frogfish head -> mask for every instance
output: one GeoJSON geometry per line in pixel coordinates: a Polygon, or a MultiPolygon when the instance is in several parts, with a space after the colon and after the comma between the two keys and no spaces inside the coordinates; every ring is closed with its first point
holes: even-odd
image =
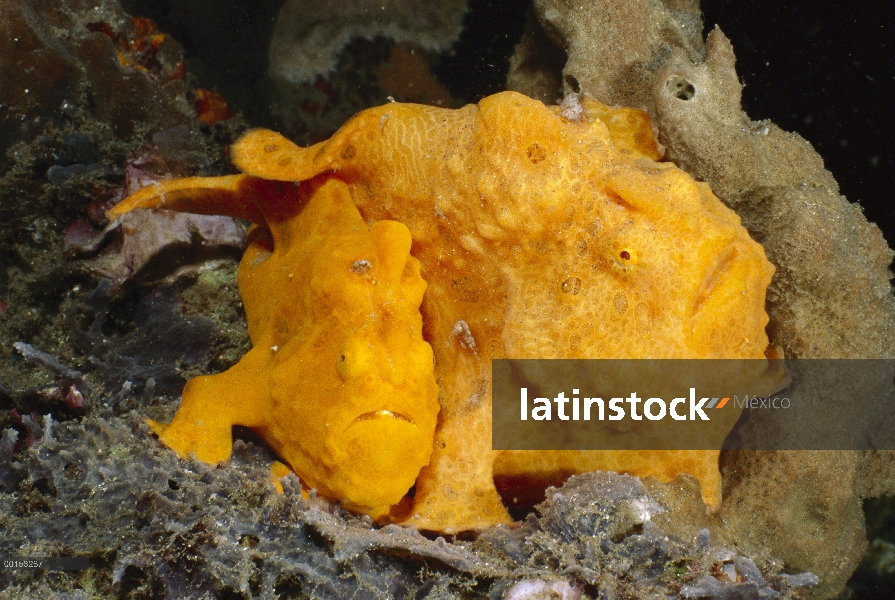
{"type": "Polygon", "coordinates": [[[307,484],[350,508],[376,515],[398,503],[413,485],[421,468],[429,462],[439,408],[432,349],[422,338],[422,319],[419,309],[426,286],[420,274],[419,262],[410,255],[410,232],[397,222],[384,221],[358,227],[367,235],[358,236],[354,231],[328,238],[309,264],[301,333],[287,343],[274,366],[271,393],[281,425],[273,424],[265,436],[307,484]]]}

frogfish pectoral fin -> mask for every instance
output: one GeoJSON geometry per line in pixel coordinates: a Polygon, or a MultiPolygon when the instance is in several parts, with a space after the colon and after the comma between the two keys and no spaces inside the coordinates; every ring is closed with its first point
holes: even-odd
{"type": "Polygon", "coordinates": [[[265,223],[259,204],[265,195],[266,188],[271,186],[275,183],[263,181],[244,175],[231,175],[216,177],[192,177],[160,181],[144,187],[107,211],[106,215],[111,220],[135,209],[159,209],[210,215],[225,215],[244,219],[261,224],[265,223]]]}

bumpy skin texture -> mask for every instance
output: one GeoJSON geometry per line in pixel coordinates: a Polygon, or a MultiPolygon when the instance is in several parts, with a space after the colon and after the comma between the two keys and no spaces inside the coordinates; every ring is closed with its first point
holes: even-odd
{"type": "Polygon", "coordinates": [[[494,486],[494,465],[511,475],[528,474],[535,476],[606,469],[669,480],[684,470],[702,480],[704,500],[713,506],[719,499],[718,452],[534,452],[516,455],[491,452],[490,362],[492,358],[763,358],[766,347],[764,298],[773,270],[760,245],[751,240],[734,213],[722,205],[709,189],[672,165],[655,162],[659,155],[648,118],[641,112],[586,103],[581,120],[571,120],[525,96],[508,91],[455,111],[415,105],[391,104],[361,112],[328,141],[303,150],[270,130],[248,132],[231,150],[235,165],[248,175],[273,180],[308,181],[325,173],[341,181],[368,222],[391,218],[407,225],[413,237],[412,251],[429,286],[421,308],[425,323],[423,334],[434,350],[442,411],[432,459],[419,478],[409,522],[422,528],[449,532],[483,528],[509,519],[494,486]]]}
{"type": "MultiPolygon", "coordinates": [[[[837,183],[816,151],[798,134],[783,131],[768,121],[752,121],[741,107],[742,83],[736,71],[732,45],[717,27],[703,41],[701,13],[695,0],[598,0],[585,4],[562,0],[535,0],[534,5],[542,30],[527,33],[527,43],[519,44],[508,83],[517,91],[542,93],[545,81],[564,82],[566,91],[579,91],[607,104],[644,107],[653,119],[669,159],[710,185],[720,198],[740,215],[746,228],[763,246],[778,271],[768,292],[771,343],[781,345],[789,358],[890,358],[895,356],[895,299],[892,294],[890,266],[893,254],[878,228],[866,220],[859,207],[840,196],[837,183]],[[569,57],[561,73],[550,73],[540,57],[551,54],[542,43],[549,35],[569,57]]],[[[837,597],[860,561],[866,544],[862,500],[869,496],[895,493],[895,452],[788,452],[722,453],[724,500],[714,534],[725,535],[750,552],[764,552],[794,569],[816,572],[822,580],[812,592],[813,599],[837,597]]],[[[840,413],[805,415],[799,426],[820,436],[832,425],[868,431],[895,427],[892,414],[859,414],[844,407],[840,413]]],[[[880,369],[879,376],[832,381],[826,376],[808,379],[820,389],[851,389],[850,394],[879,398],[884,407],[894,395],[892,368],[880,369]]],[[[814,394],[810,385],[788,389],[790,399],[814,394]]],[[[754,420],[755,429],[761,434],[760,419],[754,420]]],[[[551,97],[560,93],[557,85],[549,93],[551,97]]]]}
{"type": "Polygon", "coordinates": [[[221,374],[195,378],[187,383],[180,408],[170,425],[152,424],[162,441],[180,454],[213,463],[230,458],[232,425],[251,426],[312,487],[356,510],[381,515],[403,498],[430,457],[438,407],[431,346],[422,340],[419,307],[426,285],[419,273],[419,261],[409,255],[411,238],[407,227],[392,221],[364,224],[345,184],[336,178],[320,178],[298,185],[237,176],[177,180],[145,188],[114,208],[113,215],[148,206],[231,214],[258,222],[249,233],[250,244],[241,262],[238,279],[253,347],[236,366],[221,374]]]}

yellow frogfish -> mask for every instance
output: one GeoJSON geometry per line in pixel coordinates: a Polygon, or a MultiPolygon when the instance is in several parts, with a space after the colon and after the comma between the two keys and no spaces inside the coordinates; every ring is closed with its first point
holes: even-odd
{"type": "Polygon", "coordinates": [[[416,258],[410,256],[411,236],[404,224],[382,220],[369,226],[362,220],[345,183],[333,178],[319,178],[298,184],[235,177],[213,180],[212,197],[202,198],[208,180],[167,182],[159,191],[167,199],[177,198],[186,182],[190,201],[210,202],[213,211],[222,209],[259,223],[248,234],[249,243],[240,265],[238,280],[253,348],[233,367],[221,374],[192,378],[184,388],[182,404],[169,426],[150,422],[162,441],[183,456],[191,455],[211,464],[231,457],[233,424],[251,427],[312,487],[354,509],[377,515],[400,501],[430,457],[439,406],[431,346],[422,339],[419,307],[426,287],[416,258]]]}
{"type": "Polygon", "coordinates": [[[237,216],[254,222],[253,240],[240,266],[239,282],[254,347],[239,364],[223,374],[191,380],[173,425],[159,429],[163,441],[181,454],[212,462],[229,456],[230,423],[254,427],[307,484],[353,508],[443,533],[479,529],[510,520],[494,478],[526,476],[541,480],[603,468],[668,481],[685,472],[699,479],[708,506],[720,502],[719,451],[493,451],[491,447],[491,359],[501,358],[764,358],[768,345],[764,301],[773,270],[762,249],[708,187],[661,158],[650,122],[643,111],[608,107],[587,99],[570,115],[514,92],[503,92],[456,111],[396,102],[359,112],[330,139],[305,149],[268,130],[251,130],[232,146],[232,159],[243,175],[172,180],[148,186],[112,209],[110,217],[137,208],[156,208],[237,216]],[[383,243],[329,241],[327,235],[351,237],[344,227],[323,228],[325,205],[359,208],[355,227],[359,233],[382,231],[383,243]],[[344,375],[342,347],[363,370],[364,384],[344,375]],[[415,481],[412,503],[396,506],[415,481]],[[436,411],[433,369],[441,408],[432,434],[436,411]]]}

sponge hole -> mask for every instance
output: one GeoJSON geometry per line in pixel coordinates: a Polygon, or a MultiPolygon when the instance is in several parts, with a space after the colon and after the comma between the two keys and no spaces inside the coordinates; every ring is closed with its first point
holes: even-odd
{"type": "Polygon", "coordinates": [[[678,75],[673,75],[666,83],[666,88],[670,94],[681,100],[687,101],[691,99],[695,96],[696,90],[692,83],[678,75]]]}

